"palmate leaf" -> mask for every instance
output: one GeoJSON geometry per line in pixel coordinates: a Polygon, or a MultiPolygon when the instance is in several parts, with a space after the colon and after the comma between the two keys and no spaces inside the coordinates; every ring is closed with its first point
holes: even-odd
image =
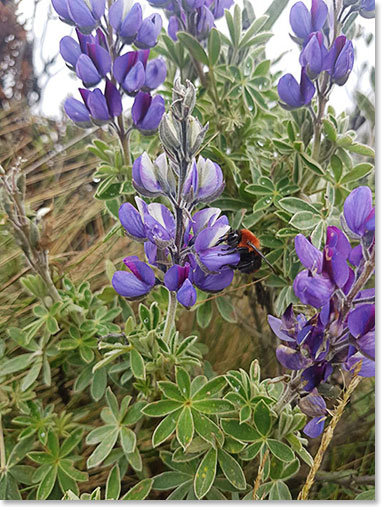
{"type": "Polygon", "coordinates": [[[262,439],[261,435],[251,426],[247,423],[242,423],[240,424],[239,420],[233,419],[222,419],[221,424],[223,429],[227,434],[240,441],[247,442],[254,442],[262,439]]]}
{"type": "Polygon", "coordinates": [[[220,392],[226,385],[226,381],[224,377],[220,376],[221,377],[216,377],[204,385],[193,395],[192,399],[193,401],[204,400],[210,399],[220,392]]]}
{"type": "Polygon", "coordinates": [[[177,440],[182,446],[185,451],[190,444],[191,444],[194,433],[194,424],[192,415],[190,407],[185,406],[182,411],[178,419],[176,428],[177,440]]]}
{"type": "Polygon", "coordinates": [[[212,446],[204,457],[199,466],[195,476],[194,485],[194,489],[196,497],[200,500],[206,495],[211,488],[213,484],[216,475],[217,457],[217,451],[212,446]]]}

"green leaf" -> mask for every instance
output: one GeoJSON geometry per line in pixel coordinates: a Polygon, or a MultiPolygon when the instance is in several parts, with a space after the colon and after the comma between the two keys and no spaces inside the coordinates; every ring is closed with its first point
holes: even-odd
{"type": "Polygon", "coordinates": [[[375,153],[373,149],[369,146],[358,143],[354,143],[349,146],[346,146],[346,149],[351,152],[360,154],[369,157],[373,158],[375,157],[375,153]]]}
{"type": "Polygon", "coordinates": [[[355,500],[375,500],[375,488],[371,488],[371,489],[362,492],[357,495],[354,499],[355,500]]]}
{"type": "Polygon", "coordinates": [[[264,401],[260,401],[256,406],[254,410],[254,422],[257,429],[261,435],[266,436],[269,432],[271,428],[271,415],[269,409],[264,401]]]}
{"type": "Polygon", "coordinates": [[[15,445],[10,453],[9,457],[7,461],[7,466],[10,468],[23,459],[24,457],[29,451],[32,447],[34,442],[34,437],[33,435],[29,437],[26,437],[21,440],[15,445]]]}
{"type": "Polygon", "coordinates": [[[336,155],[332,155],[330,162],[334,176],[336,182],[339,182],[341,178],[343,169],[343,164],[340,158],[336,155]]]}
{"type": "Polygon", "coordinates": [[[217,451],[211,447],[204,457],[199,466],[195,476],[194,485],[194,489],[196,497],[200,500],[206,495],[211,488],[213,484],[216,475],[217,455],[217,451]]]}
{"type": "Polygon", "coordinates": [[[169,414],[179,409],[182,405],[178,401],[170,400],[159,400],[159,401],[151,403],[145,406],[141,411],[146,415],[152,417],[161,417],[165,415],[169,414]]]}
{"type": "Polygon", "coordinates": [[[206,301],[200,305],[197,309],[196,314],[197,322],[200,327],[204,329],[207,328],[210,323],[212,316],[212,306],[211,301],[206,301]]]}
{"type": "Polygon", "coordinates": [[[218,414],[230,412],[234,410],[234,406],[230,402],[226,400],[211,399],[209,400],[192,401],[192,407],[201,412],[207,414],[218,414]]]}
{"type": "Polygon", "coordinates": [[[22,392],[26,391],[34,382],[37,378],[38,377],[42,367],[42,357],[38,357],[35,361],[25,377],[23,379],[20,386],[22,392]]]}
{"type": "Polygon", "coordinates": [[[238,321],[237,320],[234,307],[230,300],[225,296],[221,296],[216,299],[216,304],[219,311],[219,312],[225,321],[232,323],[236,323],[238,321]]]}
{"type": "Polygon", "coordinates": [[[183,403],[185,400],[185,398],[174,383],[166,381],[160,381],[159,383],[158,381],[158,386],[164,394],[167,397],[173,400],[179,401],[183,403]]]}
{"type": "Polygon", "coordinates": [[[153,434],[152,439],[152,443],[154,448],[161,444],[163,442],[175,431],[178,418],[182,409],[179,409],[175,412],[170,414],[162,420],[160,424],[156,428],[153,434]]]}
{"type": "Polygon", "coordinates": [[[305,164],[311,171],[320,176],[324,176],[325,172],[318,162],[313,159],[306,154],[304,153],[300,153],[299,155],[303,160],[305,164]]]}
{"type": "Polygon", "coordinates": [[[275,457],[281,461],[286,462],[290,462],[294,460],[295,458],[294,452],[285,444],[279,441],[272,439],[268,439],[267,444],[270,450],[275,457]]]}
{"type": "Polygon", "coordinates": [[[178,441],[182,446],[185,451],[190,444],[191,444],[194,432],[194,424],[192,415],[190,407],[186,406],[183,409],[178,419],[176,429],[177,437],[178,441]]]}
{"type": "Polygon", "coordinates": [[[336,128],[330,120],[326,119],[323,120],[323,125],[324,131],[327,137],[330,141],[335,142],[337,138],[337,132],[336,128]]]}
{"type": "Polygon", "coordinates": [[[222,427],[225,432],[226,433],[236,439],[245,442],[254,442],[261,439],[261,435],[251,426],[247,423],[241,423],[235,419],[222,419],[221,422],[222,427]]]}
{"type": "Polygon", "coordinates": [[[79,489],[75,480],[74,480],[69,476],[59,467],[57,472],[57,476],[60,488],[63,493],[71,492],[74,494],[78,495],[79,493],[79,489]]]}
{"type": "Polygon", "coordinates": [[[119,405],[116,397],[113,393],[110,387],[108,387],[106,391],[106,399],[107,403],[113,414],[116,420],[118,419],[119,415],[119,405]]]}
{"type": "Polygon", "coordinates": [[[100,368],[95,371],[93,375],[91,387],[91,395],[95,401],[99,401],[103,396],[106,388],[107,382],[107,377],[105,368],[100,368]]]}
{"type": "Polygon", "coordinates": [[[107,479],[106,485],[105,496],[105,500],[118,500],[119,498],[121,487],[121,482],[119,466],[115,465],[111,470],[107,479]]]}
{"type": "Polygon", "coordinates": [[[179,41],[187,47],[193,57],[199,62],[205,65],[209,66],[209,60],[207,55],[200,43],[191,35],[185,32],[179,31],[181,32],[177,32],[177,37],[179,41]]]}
{"type": "Polygon", "coordinates": [[[369,163],[361,163],[357,165],[352,169],[352,170],[343,176],[341,180],[341,184],[345,184],[362,179],[364,177],[370,173],[373,169],[373,165],[369,163]]]}
{"type": "Polygon", "coordinates": [[[110,432],[108,438],[106,438],[100,443],[89,457],[87,461],[87,467],[92,468],[100,465],[105,458],[109,455],[117,440],[119,433],[119,429],[117,428],[112,432],[110,432]]]}
{"type": "Polygon", "coordinates": [[[35,355],[32,353],[28,353],[24,354],[21,354],[17,356],[2,363],[1,368],[1,374],[2,376],[22,370],[30,366],[32,360],[35,355]]]}
{"type": "Polygon", "coordinates": [[[152,488],[153,483],[155,479],[144,479],[137,484],[126,493],[120,500],[133,500],[131,501],[140,500],[144,500],[149,494],[152,488]]]}
{"type": "Polygon", "coordinates": [[[208,42],[208,47],[209,65],[212,67],[216,64],[219,58],[220,54],[220,50],[221,46],[219,32],[215,29],[217,28],[212,28],[209,35],[208,42]]]}
{"type": "Polygon", "coordinates": [[[57,474],[57,468],[58,467],[54,466],[49,467],[47,472],[42,479],[37,490],[36,495],[36,500],[44,500],[48,498],[54,486],[56,480],[57,474]]]}
{"type": "Polygon", "coordinates": [[[193,401],[202,400],[211,398],[220,392],[224,388],[226,384],[226,380],[223,376],[219,376],[214,378],[205,384],[197,391],[193,397],[193,401]]]}
{"type": "Polygon", "coordinates": [[[60,459],[59,463],[59,467],[65,472],[65,474],[71,478],[76,481],[83,482],[87,481],[88,479],[88,474],[84,472],[78,470],[73,467],[73,464],[71,460],[67,459],[60,459]]]}
{"type": "Polygon", "coordinates": [[[33,451],[28,454],[29,458],[33,461],[39,464],[49,464],[53,463],[54,459],[52,455],[45,452],[39,451],[33,451]]]}
{"type": "Polygon", "coordinates": [[[172,489],[190,480],[190,475],[177,471],[167,471],[155,477],[152,485],[153,489],[160,490],[165,490],[172,489]]]}
{"type": "Polygon", "coordinates": [[[86,439],[86,443],[90,445],[96,444],[108,438],[109,434],[109,433],[113,433],[115,429],[115,424],[109,424],[104,426],[98,427],[93,430],[87,435],[86,439]]]}
{"type": "Polygon", "coordinates": [[[124,426],[120,429],[120,434],[121,444],[124,451],[127,454],[134,452],[136,445],[136,435],[133,430],[124,426]]]}
{"type": "Polygon", "coordinates": [[[300,211],[293,216],[289,223],[297,229],[302,230],[309,230],[313,228],[321,220],[320,216],[316,215],[309,211],[300,211]]]}
{"type": "Polygon", "coordinates": [[[222,447],[224,440],[224,436],[222,432],[218,426],[210,419],[202,414],[192,410],[193,416],[194,426],[197,433],[206,441],[210,443],[214,446],[218,443],[222,447]]]}
{"type": "Polygon", "coordinates": [[[283,481],[278,480],[273,483],[273,484],[270,490],[269,495],[269,500],[292,500],[292,497],[288,487],[287,486],[283,481]]]}
{"type": "Polygon", "coordinates": [[[64,457],[71,453],[71,452],[78,444],[82,439],[83,432],[83,428],[77,428],[66,438],[61,447],[60,452],[60,457],[64,457]]]}
{"type": "Polygon", "coordinates": [[[302,211],[308,211],[314,214],[319,214],[315,207],[311,204],[299,198],[293,197],[287,197],[279,200],[278,203],[282,208],[291,213],[296,213],[302,211]]]}
{"type": "Polygon", "coordinates": [[[266,16],[268,16],[268,20],[266,22],[263,27],[263,30],[270,30],[278,19],[286,7],[288,3],[289,0],[273,0],[272,4],[269,6],[265,13],[266,16]]]}
{"type": "Polygon", "coordinates": [[[263,441],[259,441],[252,444],[251,444],[242,451],[240,455],[241,459],[245,460],[246,461],[251,461],[256,457],[260,450],[263,445],[263,441]]]}
{"type": "Polygon", "coordinates": [[[225,451],[219,448],[218,453],[218,461],[223,473],[229,482],[238,489],[242,490],[246,489],[246,480],[242,469],[238,462],[229,454],[225,451]]]}
{"type": "Polygon", "coordinates": [[[187,400],[190,396],[190,392],[191,382],[190,377],[186,370],[182,369],[184,368],[177,367],[176,370],[176,382],[180,391],[187,400]]]}
{"type": "Polygon", "coordinates": [[[145,379],[145,368],[144,361],[141,355],[134,349],[133,348],[130,352],[130,362],[132,371],[135,377],[139,379],[145,379]]]}

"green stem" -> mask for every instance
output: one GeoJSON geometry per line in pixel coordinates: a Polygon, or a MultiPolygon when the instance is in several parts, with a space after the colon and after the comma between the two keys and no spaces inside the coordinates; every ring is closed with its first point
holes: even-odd
{"type": "Polygon", "coordinates": [[[168,304],[167,315],[164,329],[163,334],[163,341],[167,343],[170,338],[172,329],[175,323],[176,310],[177,304],[176,293],[170,290],[169,295],[169,300],[168,304]]]}

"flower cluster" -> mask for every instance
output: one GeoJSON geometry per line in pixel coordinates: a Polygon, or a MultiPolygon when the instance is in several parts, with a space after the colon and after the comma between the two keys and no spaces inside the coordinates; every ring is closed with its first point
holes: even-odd
{"type": "Polygon", "coordinates": [[[172,110],[163,116],[159,131],[165,151],[153,162],[145,152],[133,164],[133,183],[138,193],[146,197],[166,196],[172,209],[159,202],[146,203],[141,197],[135,197],[136,207],[129,203],[123,204],[119,211],[119,218],[128,236],[139,242],[143,242],[147,263],[141,261],[136,257],[127,257],[124,262],[129,271],[118,271],[114,274],[112,282],[114,288],[120,295],[132,299],[145,295],[157,284],[164,284],[170,292],[176,292],[178,301],[187,308],[194,305],[197,297],[196,288],[209,292],[220,292],[232,282],[234,272],[233,267],[239,262],[239,253],[227,252],[224,245],[217,245],[219,239],[227,233],[230,227],[226,216],[221,216],[218,208],[206,208],[195,211],[200,204],[212,202],[224,189],[223,175],[220,167],[215,163],[200,156],[196,160],[195,155],[199,149],[206,131],[191,114],[195,103],[195,88],[188,82],[186,88],[177,82],[174,88],[172,110]],[[163,273],[161,279],[156,277],[153,268],[163,273]]]}
{"type": "Polygon", "coordinates": [[[342,34],[330,41],[330,30],[327,29],[330,22],[328,18],[328,8],[324,0],[313,0],[310,12],[302,1],[298,2],[292,6],[290,13],[290,24],[295,35],[291,37],[301,48],[300,58],[301,70],[300,84],[291,74],[286,74],[279,80],[278,91],[282,106],[289,110],[309,105],[316,91],[314,82],[324,75],[324,79],[321,83],[320,93],[327,94],[334,84],[344,85],[348,78],[354,63],[354,52],[352,42],[342,34]]]}
{"type": "Polygon", "coordinates": [[[156,129],[164,112],[164,99],[159,95],[152,97],[150,93],[164,82],[167,71],[165,62],[160,58],[149,60],[150,48],[155,46],[162,27],[161,15],[155,13],[143,19],[141,4],[125,0],[116,0],[106,13],[105,0],[52,0],[53,7],[59,15],[61,20],[76,27],[77,40],[69,36],[63,37],[60,42],[60,52],[68,67],[74,71],[85,87],[79,89],[82,101],[72,98],[66,100],[64,108],[69,117],[78,125],[85,128],[94,123],[98,125],[111,122],[122,114],[122,99],[123,93],[135,98],[132,110],[132,125],[147,135],[156,129]],[[126,44],[133,44],[140,50],[133,50],[121,54],[126,44]],[[89,90],[105,80],[104,92],[99,88],[89,90]]]}
{"type": "Polygon", "coordinates": [[[304,314],[295,315],[291,304],[280,319],[268,315],[268,321],[273,331],[281,341],[276,351],[277,358],[283,366],[298,373],[303,382],[304,391],[311,392],[328,379],[336,366],[341,365],[348,370],[352,370],[361,362],[359,375],[366,377],[374,376],[375,366],[375,318],[374,289],[365,289],[365,285],[374,271],[375,257],[375,210],[372,205],[372,195],[369,188],[362,186],[352,191],[345,201],[342,224],[346,234],[338,228],[333,226],[328,227],[325,247],[322,252],[312,245],[310,241],[300,234],[295,239],[296,253],[306,269],[299,273],[294,282],[294,291],[302,303],[312,306],[318,310],[309,320],[304,314]],[[352,248],[347,236],[357,241],[358,245],[352,248]]]}
{"type": "Polygon", "coordinates": [[[149,0],[150,4],[155,7],[164,8],[169,19],[168,28],[168,33],[171,38],[176,41],[178,31],[185,31],[191,34],[200,40],[206,39],[210,31],[215,25],[215,21],[224,15],[224,10],[230,8],[233,4],[235,0],[149,0]]]}

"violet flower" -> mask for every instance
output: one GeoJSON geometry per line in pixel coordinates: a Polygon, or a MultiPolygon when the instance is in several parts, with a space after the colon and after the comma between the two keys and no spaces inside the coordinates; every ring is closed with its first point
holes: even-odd
{"type": "Polygon", "coordinates": [[[152,133],[157,129],[165,110],[165,105],[163,97],[159,95],[157,95],[153,98],[149,93],[139,92],[136,96],[131,110],[134,126],[144,134],[148,135],[152,133]]]}
{"type": "Polygon", "coordinates": [[[138,257],[134,256],[124,258],[124,262],[129,271],[116,271],[112,278],[112,284],[117,293],[129,299],[134,299],[145,295],[155,286],[155,275],[153,270],[145,263],[140,261],[138,257]]]}
{"type": "Polygon", "coordinates": [[[69,24],[75,24],[80,29],[82,33],[87,34],[91,33],[99,24],[100,20],[104,14],[105,10],[105,0],[52,0],[53,7],[60,17],[61,20],[69,24]]]}
{"type": "Polygon", "coordinates": [[[162,19],[160,15],[155,13],[144,19],[137,33],[135,40],[135,45],[141,49],[145,49],[154,47],[157,43],[157,39],[159,35],[162,28],[162,19]]]}
{"type": "Polygon", "coordinates": [[[345,84],[349,76],[354,64],[354,49],[351,41],[347,39],[344,35],[341,35],[336,38],[332,46],[325,57],[324,68],[328,73],[330,75],[333,82],[341,86],[345,84]]]}
{"type": "Polygon", "coordinates": [[[328,413],[325,401],[322,396],[319,395],[316,389],[314,391],[301,399],[299,403],[299,407],[303,413],[312,418],[306,425],[303,430],[304,433],[311,438],[315,438],[322,434],[323,430],[324,430],[325,420],[328,413]]]}
{"type": "Polygon", "coordinates": [[[128,95],[135,96],[139,90],[148,91],[153,90],[162,84],[166,78],[167,70],[165,62],[160,58],[158,58],[148,61],[150,50],[142,50],[129,52],[117,57],[114,62],[113,69],[114,76],[121,85],[123,89],[128,95]]]}
{"type": "Polygon", "coordinates": [[[292,74],[287,74],[281,77],[278,84],[278,92],[281,102],[282,107],[286,109],[294,109],[309,105],[315,93],[315,87],[314,85],[307,75],[304,67],[302,67],[301,74],[300,83],[298,83],[292,74]]]}
{"type": "Polygon", "coordinates": [[[328,9],[326,3],[322,0],[312,0],[310,12],[302,1],[298,2],[292,6],[290,13],[290,23],[293,31],[301,44],[305,43],[311,33],[320,31],[324,25],[328,14],[328,9]]]}
{"type": "Polygon", "coordinates": [[[133,43],[136,37],[138,31],[142,23],[142,8],[139,2],[132,4],[131,0],[116,0],[111,6],[109,10],[109,22],[124,43],[129,44],[133,43]]]}
{"type": "Polygon", "coordinates": [[[366,235],[375,231],[375,209],[372,204],[372,194],[370,188],[365,186],[360,186],[353,190],[346,199],[344,205],[344,219],[345,217],[347,227],[353,235],[355,239],[360,239],[366,235]]]}
{"type": "Polygon", "coordinates": [[[315,32],[310,35],[306,44],[301,53],[300,58],[300,64],[305,68],[307,76],[312,80],[316,78],[324,69],[324,64],[328,51],[326,47],[325,47],[323,34],[320,32],[315,32]]]}

